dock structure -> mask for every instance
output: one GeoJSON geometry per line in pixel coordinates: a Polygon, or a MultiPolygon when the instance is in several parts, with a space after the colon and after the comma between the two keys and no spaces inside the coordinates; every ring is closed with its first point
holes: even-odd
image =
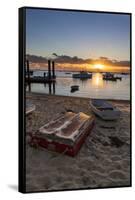
{"type": "Polygon", "coordinates": [[[51,62],[52,61],[48,60],[48,79],[51,80],[51,62]]]}
{"type": "Polygon", "coordinates": [[[27,61],[27,76],[25,77],[26,79],[26,81],[28,84],[33,83],[48,83],[50,84],[55,82],[56,81],[55,70],[55,64],[53,60],[52,64],[52,71],[51,68],[51,62],[52,61],[48,60],[48,72],[47,77],[45,72],[44,75],[45,76],[30,76],[29,63],[28,59],[27,61]]]}
{"type": "MultiPolygon", "coordinates": [[[[56,81],[56,79],[49,79],[46,77],[40,77],[36,76],[38,77],[30,77],[30,84],[31,83],[52,83],[56,81]]],[[[28,77],[26,77],[26,82],[29,82],[28,79],[28,77]]]]}

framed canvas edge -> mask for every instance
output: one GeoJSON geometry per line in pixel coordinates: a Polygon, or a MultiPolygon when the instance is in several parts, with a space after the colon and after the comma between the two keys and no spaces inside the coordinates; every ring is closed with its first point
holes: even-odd
{"type": "Polygon", "coordinates": [[[132,13],[128,12],[121,12],[107,11],[87,10],[71,9],[59,8],[39,7],[33,7],[25,6],[19,8],[19,46],[18,50],[19,56],[19,81],[18,79],[19,89],[18,93],[19,95],[18,99],[19,105],[19,114],[18,112],[19,120],[19,139],[18,148],[19,152],[18,165],[18,191],[22,193],[35,193],[50,192],[71,191],[85,190],[102,189],[108,189],[119,188],[132,187],[132,13]],[[130,70],[131,77],[130,78],[130,145],[130,184],[128,185],[107,187],[87,188],[67,189],[56,190],[32,191],[26,191],[26,156],[25,143],[26,145],[25,138],[25,95],[26,97],[24,85],[25,83],[25,70],[23,66],[24,66],[25,59],[26,45],[26,9],[35,9],[46,10],[67,11],[83,12],[100,13],[112,14],[129,15],[130,17],[130,61],[131,65],[130,70]]]}
{"type": "Polygon", "coordinates": [[[26,162],[25,157],[26,159],[25,144],[25,115],[24,117],[25,109],[25,104],[24,97],[25,99],[24,82],[24,70],[25,70],[23,66],[24,66],[25,47],[25,8],[19,8],[19,53],[18,51],[19,55],[19,92],[18,90],[19,98],[19,104],[18,102],[19,108],[19,130],[19,148],[18,146],[19,152],[19,157],[18,162],[19,160],[18,166],[19,170],[18,168],[19,175],[18,173],[18,191],[24,193],[26,193],[26,175],[25,171],[26,167],[26,162]]]}

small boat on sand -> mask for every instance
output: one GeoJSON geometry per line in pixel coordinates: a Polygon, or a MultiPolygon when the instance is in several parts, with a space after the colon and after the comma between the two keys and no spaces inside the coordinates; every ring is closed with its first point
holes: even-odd
{"type": "Polygon", "coordinates": [[[75,85],[71,86],[71,92],[75,92],[75,91],[79,90],[79,86],[78,85],[75,85]]]}
{"type": "Polygon", "coordinates": [[[31,114],[34,110],[35,112],[35,105],[33,105],[30,101],[26,101],[26,115],[31,114]]]}
{"type": "Polygon", "coordinates": [[[89,116],[81,112],[79,113],[70,112],[66,112],[66,113],[59,116],[58,118],[51,121],[42,126],[35,134],[31,135],[31,138],[30,145],[34,146],[39,146],[47,149],[53,151],[66,154],[71,156],[75,156],[78,152],[84,142],[86,138],[90,133],[94,125],[94,117],[91,115],[89,116]]]}
{"type": "Polygon", "coordinates": [[[120,116],[120,110],[112,105],[113,104],[106,102],[108,101],[102,100],[98,100],[94,99],[90,101],[90,105],[93,112],[97,115],[104,120],[117,120],[120,116]]]}

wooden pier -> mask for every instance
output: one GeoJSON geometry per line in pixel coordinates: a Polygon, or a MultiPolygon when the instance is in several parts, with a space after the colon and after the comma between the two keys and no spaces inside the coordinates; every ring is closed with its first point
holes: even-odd
{"type": "Polygon", "coordinates": [[[27,83],[51,83],[56,82],[56,79],[50,78],[51,79],[47,78],[41,77],[36,76],[38,77],[28,77],[30,78],[26,77],[25,79],[27,83]]]}
{"type": "Polygon", "coordinates": [[[52,67],[51,66],[51,62],[52,61],[48,60],[48,73],[47,77],[45,72],[44,75],[45,76],[30,76],[29,62],[28,59],[26,63],[27,63],[26,75],[25,77],[26,83],[30,84],[31,83],[47,83],[52,84],[50,83],[55,83],[56,79],[55,72],[55,64],[53,60],[52,62],[52,67]],[[50,69],[52,68],[52,70],[50,69]]]}

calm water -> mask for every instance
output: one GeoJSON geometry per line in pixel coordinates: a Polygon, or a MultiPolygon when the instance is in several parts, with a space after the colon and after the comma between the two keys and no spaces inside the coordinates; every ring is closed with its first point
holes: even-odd
{"type": "MultiPolygon", "coordinates": [[[[45,93],[49,94],[50,93],[54,93],[58,95],[72,96],[85,97],[93,98],[116,99],[129,100],[130,98],[130,75],[116,75],[122,77],[122,80],[112,81],[106,81],[102,79],[102,74],[100,73],[93,73],[92,79],[81,80],[79,79],[73,79],[72,77],[72,73],[70,74],[66,74],[63,72],[56,72],[57,79],[56,80],[56,84],[51,86],[50,89],[48,85],[49,84],[31,84],[31,92],[45,93]],[[74,92],[75,93],[71,93],[71,86],[74,85],[79,85],[79,90],[74,92]]],[[[44,71],[36,71],[38,72],[34,72],[34,75],[43,75],[44,71]]]]}

